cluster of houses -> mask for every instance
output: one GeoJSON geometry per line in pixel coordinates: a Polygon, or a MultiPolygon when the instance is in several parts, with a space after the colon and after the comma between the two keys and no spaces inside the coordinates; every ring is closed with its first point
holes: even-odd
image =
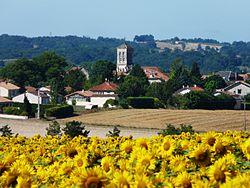
{"type": "MultiPolygon", "coordinates": [[[[86,91],[83,90],[74,92],[65,96],[64,98],[67,104],[79,106],[83,106],[87,109],[90,109],[94,106],[98,107],[102,107],[107,100],[112,99],[118,99],[118,96],[116,92],[118,85],[109,81],[105,81],[104,83],[95,86],[86,91]]],[[[4,81],[0,81],[0,106],[7,106],[14,102],[23,103],[26,96],[31,104],[48,104],[51,102],[51,98],[50,93],[51,89],[48,85],[47,87],[36,88],[29,86],[25,87],[26,91],[23,93],[19,93],[20,88],[17,86],[9,82],[2,80],[4,81]]],[[[233,81],[233,83],[225,88],[216,90],[215,95],[219,95],[222,93],[233,96],[237,100],[235,101],[240,101],[245,95],[250,94],[250,85],[244,81],[248,79],[248,75],[240,75],[231,71],[221,71],[216,74],[222,77],[226,81],[233,81]]],[[[117,48],[117,66],[116,70],[118,74],[122,74],[126,75],[132,67],[132,57],[133,49],[125,43],[117,48]]],[[[169,80],[169,76],[157,67],[144,66],[143,69],[148,79],[149,83],[168,81],[169,80]]],[[[204,91],[204,89],[195,85],[191,87],[186,86],[178,90],[176,93],[177,94],[183,95],[192,91],[204,91]]],[[[88,74],[84,68],[84,73],[88,78],[88,74]]],[[[62,98],[59,100],[63,100],[63,96],[62,98]]],[[[235,109],[240,108],[239,106],[235,109]]]]}

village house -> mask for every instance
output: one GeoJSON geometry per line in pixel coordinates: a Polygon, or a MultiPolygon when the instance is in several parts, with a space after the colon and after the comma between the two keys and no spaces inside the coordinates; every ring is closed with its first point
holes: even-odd
{"type": "Polygon", "coordinates": [[[18,95],[20,87],[17,86],[9,82],[5,81],[1,81],[0,84],[0,96],[3,97],[12,98],[16,96],[17,95],[18,95]]]}
{"type": "MultiPolygon", "coordinates": [[[[16,96],[12,98],[13,103],[14,102],[23,103],[24,101],[25,96],[26,96],[30,103],[33,104],[38,104],[38,91],[32,92],[26,91],[26,92],[16,96]]],[[[40,92],[39,95],[40,96],[39,99],[39,104],[49,104],[50,102],[50,96],[45,92],[40,92]]]]}
{"type": "Polygon", "coordinates": [[[74,104],[77,106],[93,106],[95,105],[99,107],[103,107],[103,106],[108,99],[112,99],[114,100],[118,99],[118,95],[116,94],[115,93],[115,89],[116,90],[118,86],[115,84],[111,82],[105,82],[101,84],[93,87],[91,88],[87,91],[77,91],[68,95],[66,95],[66,102],[71,105],[74,104]]]}
{"type": "Polygon", "coordinates": [[[175,92],[176,95],[184,95],[192,91],[196,91],[200,92],[204,91],[204,89],[200,87],[199,87],[196,85],[192,86],[194,87],[186,86],[184,86],[180,89],[175,92]]]}
{"type": "Polygon", "coordinates": [[[11,100],[0,96],[0,112],[2,112],[3,107],[8,106],[9,106],[13,103],[12,102],[11,100]]]}
{"type": "Polygon", "coordinates": [[[217,91],[224,91],[236,94],[240,96],[241,97],[243,97],[247,95],[248,94],[250,94],[250,84],[247,83],[243,81],[238,81],[222,89],[218,89],[217,91]]]}
{"type": "Polygon", "coordinates": [[[142,69],[143,69],[145,74],[147,77],[150,84],[156,82],[162,82],[167,81],[169,80],[169,76],[165,73],[162,71],[161,70],[161,69],[157,67],[143,66],[142,69]]]}

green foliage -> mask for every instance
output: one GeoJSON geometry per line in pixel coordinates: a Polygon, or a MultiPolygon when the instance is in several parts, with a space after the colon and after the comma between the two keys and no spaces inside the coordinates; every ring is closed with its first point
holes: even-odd
{"type": "Polygon", "coordinates": [[[173,135],[179,135],[183,132],[185,133],[189,132],[190,134],[194,134],[195,132],[192,127],[191,125],[185,125],[181,124],[179,128],[177,128],[173,125],[171,124],[167,124],[166,128],[158,132],[158,135],[164,135],[162,136],[173,135]]]}
{"type": "Polygon", "coordinates": [[[60,124],[56,121],[54,121],[48,125],[50,126],[46,128],[47,134],[48,135],[54,136],[58,136],[61,135],[61,131],[60,124]]]}
{"type": "MultiPolygon", "coordinates": [[[[169,62],[173,62],[173,60],[179,57],[183,59],[183,63],[189,67],[191,66],[192,62],[197,62],[200,66],[201,72],[206,73],[215,72],[221,70],[230,70],[234,71],[238,69],[239,66],[249,67],[250,63],[249,59],[250,53],[250,42],[246,42],[220,43],[218,41],[211,39],[181,39],[182,44],[183,42],[210,43],[220,44],[224,46],[218,51],[211,48],[201,49],[198,51],[188,51],[163,49],[165,51],[160,51],[155,46],[147,44],[151,41],[154,42],[152,36],[148,35],[135,37],[140,41],[147,41],[147,43],[142,43],[130,42],[130,44],[134,49],[134,54],[133,63],[154,66],[158,66],[165,70],[169,70],[169,62]]],[[[70,62],[77,64],[88,62],[95,62],[101,59],[113,62],[116,58],[115,48],[124,41],[121,39],[98,37],[98,39],[93,39],[84,36],[80,37],[75,36],[55,37],[39,37],[29,38],[21,36],[0,35],[0,59],[12,59],[25,57],[25,58],[30,59],[42,53],[48,49],[50,49],[63,56],[70,62]],[[36,49],[32,44],[39,46],[36,49]]],[[[179,38],[167,40],[171,43],[180,40],[179,38]]]]}
{"type": "Polygon", "coordinates": [[[28,99],[26,95],[25,94],[23,106],[24,110],[28,115],[30,118],[32,115],[32,106],[28,99]]]}
{"type": "Polygon", "coordinates": [[[78,91],[83,89],[84,82],[86,78],[85,77],[85,76],[81,70],[79,69],[72,69],[70,70],[69,70],[66,74],[64,78],[65,82],[65,85],[70,87],[72,88],[72,92],[78,91]]]}
{"type": "Polygon", "coordinates": [[[231,96],[225,94],[221,94],[215,97],[216,99],[216,109],[234,109],[235,103],[236,105],[236,100],[231,96]]]}
{"type": "Polygon", "coordinates": [[[111,137],[119,137],[120,136],[120,132],[122,132],[116,127],[118,126],[114,126],[114,129],[113,130],[108,132],[106,135],[106,136],[111,137]]]}
{"type": "Polygon", "coordinates": [[[148,80],[144,71],[141,67],[140,65],[136,64],[136,66],[135,64],[129,74],[130,75],[135,77],[139,79],[144,86],[145,86],[149,85],[148,80]]]}
{"type": "Polygon", "coordinates": [[[103,106],[104,108],[108,108],[110,104],[112,106],[117,106],[119,102],[116,100],[112,99],[108,99],[104,104],[103,106]]]}
{"type": "Polygon", "coordinates": [[[98,61],[92,65],[90,72],[90,81],[92,85],[96,85],[102,83],[107,79],[110,81],[112,81],[114,77],[113,70],[114,72],[116,68],[115,64],[112,63],[108,61],[98,61]]]}
{"type": "Polygon", "coordinates": [[[236,103],[235,99],[232,97],[228,95],[223,94],[216,96],[213,95],[213,94],[206,92],[190,92],[182,96],[177,96],[175,100],[177,101],[175,101],[179,107],[186,109],[206,109],[210,110],[221,109],[233,109],[236,103]]]}
{"type": "Polygon", "coordinates": [[[6,126],[3,126],[0,128],[1,136],[7,137],[11,137],[13,134],[11,129],[8,125],[4,125],[6,126]]]}
{"type": "Polygon", "coordinates": [[[64,134],[68,135],[73,138],[73,137],[80,136],[80,135],[86,137],[88,137],[88,134],[91,132],[87,130],[85,130],[85,126],[82,126],[82,122],[76,121],[70,121],[72,122],[67,122],[64,128],[63,127],[64,134]]]}
{"type": "Polygon", "coordinates": [[[154,101],[155,101],[153,97],[128,97],[127,100],[129,105],[134,108],[142,108],[146,109],[147,108],[155,108],[154,101]]]}
{"type": "Polygon", "coordinates": [[[25,112],[21,109],[18,107],[3,107],[3,112],[4,114],[15,115],[23,115],[27,116],[28,115],[27,112],[25,112]]]}
{"type": "Polygon", "coordinates": [[[180,102],[179,106],[182,108],[187,109],[216,109],[216,99],[212,94],[204,92],[194,92],[192,91],[182,96],[178,96],[180,97],[179,102],[180,102]]]}
{"type": "Polygon", "coordinates": [[[50,108],[47,109],[46,108],[45,113],[47,117],[52,117],[61,118],[68,117],[72,116],[74,111],[72,106],[70,105],[60,105],[50,108]]]}
{"type": "Polygon", "coordinates": [[[119,86],[117,90],[118,95],[122,98],[133,97],[144,96],[146,92],[146,89],[143,80],[140,79],[136,77],[129,75],[125,78],[125,81],[121,84],[119,86]]]}
{"type": "Polygon", "coordinates": [[[216,90],[214,89],[218,89],[226,87],[227,85],[224,79],[221,77],[217,75],[212,75],[205,79],[205,87],[204,85],[205,90],[209,91],[207,92],[212,92],[216,90]]]}
{"type": "Polygon", "coordinates": [[[127,99],[123,99],[119,100],[119,106],[120,106],[124,109],[128,109],[129,107],[127,99]]]}
{"type": "MultiPolygon", "coordinates": [[[[24,88],[24,86],[30,85],[36,87],[43,85],[46,83],[49,83],[52,78],[57,78],[63,75],[64,73],[64,69],[67,65],[67,64],[64,58],[58,55],[53,52],[45,52],[41,55],[36,57],[31,60],[27,59],[19,59],[7,65],[2,69],[1,68],[0,74],[1,78],[4,78],[13,80],[15,84],[16,84],[22,88],[24,88]]],[[[62,82],[62,80],[59,81],[62,82]]]]}
{"type": "Polygon", "coordinates": [[[164,104],[157,98],[154,98],[154,108],[165,108],[164,104]]]}

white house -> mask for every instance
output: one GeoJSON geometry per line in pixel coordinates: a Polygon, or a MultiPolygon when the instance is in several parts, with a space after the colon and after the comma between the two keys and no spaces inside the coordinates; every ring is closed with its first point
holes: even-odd
{"type": "Polygon", "coordinates": [[[114,99],[112,100],[118,99],[118,95],[114,93],[116,92],[115,91],[118,86],[115,84],[111,82],[105,82],[101,84],[93,87],[88,91],[77,91],[66,96],[66,103],[72,105],[74,100],[76,106],[91,106],[96,105],[99,107],[103,107],[104,103],[109,99],[114,99]]]}
{"type": "MultiPolygon", "coordinates": [[[[31,104],[38,104],[38,92],[25,92],[25,93],[18,95],[12,98],[13,103],[14,102],[22,103],[24,102],[25,94],[27,98],[31,104]]],[[[39,101],[40,104],[49,104],[50,102],[50,98],[47,94],[47,93],[40,92],[40,96],[39,101]]]]}
{"type": "Polygon", "coordinates": [[[0,84],[0,96],[3,97],[13,98],[14,97],[17,95],[18,95],[18,94],[20,87],[17,86],[9,82],[3,81],[1,81],[0,84]]]}
{"type": "Polygon", "coordinates": [[[205,90],[195,85],[192,87],[186,86],[182,86],[184,87],[180,89],[175,92],[175,94],[180,95],[185,95],[185,94],[190,92],[193,91],[200,91],[201,92],[205,90]]]}
{"type": "Polygon", "coordinates": [[[248,94],[250,94],[250,84],[247,83],[243,81],[238,81],[222,89],[216,91],[224,91],[233,93],[239,95],[241,97],[243,97],[247,95],[248,94]]]}

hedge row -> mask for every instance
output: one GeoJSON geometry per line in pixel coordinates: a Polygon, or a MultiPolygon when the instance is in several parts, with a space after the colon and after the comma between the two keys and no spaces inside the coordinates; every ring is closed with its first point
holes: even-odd
{"type": "Polygon", "coordinates": [[[127,99],[129,106],[133,107],[134,108],[155,108],[155,101],[153,97],[128,97],[127,99]]]}
{"type": "Polygon", "coordinates": [[[27,112],[26,112],[21,109],[17,107],[3,107],[3,112],[4,114],[15,115],[27,116],[28,115],[27,112]]]}
{"type": "Polygon", "coordinates": [[[45,112],[46,116],[49,117],[53,117],[60,118],[69,117],[73,115],[74,109],[73,111],[73,106],[69,105],[59,105],[61,106],[57,106],[50,108],[46,109],[45,112]]]}

